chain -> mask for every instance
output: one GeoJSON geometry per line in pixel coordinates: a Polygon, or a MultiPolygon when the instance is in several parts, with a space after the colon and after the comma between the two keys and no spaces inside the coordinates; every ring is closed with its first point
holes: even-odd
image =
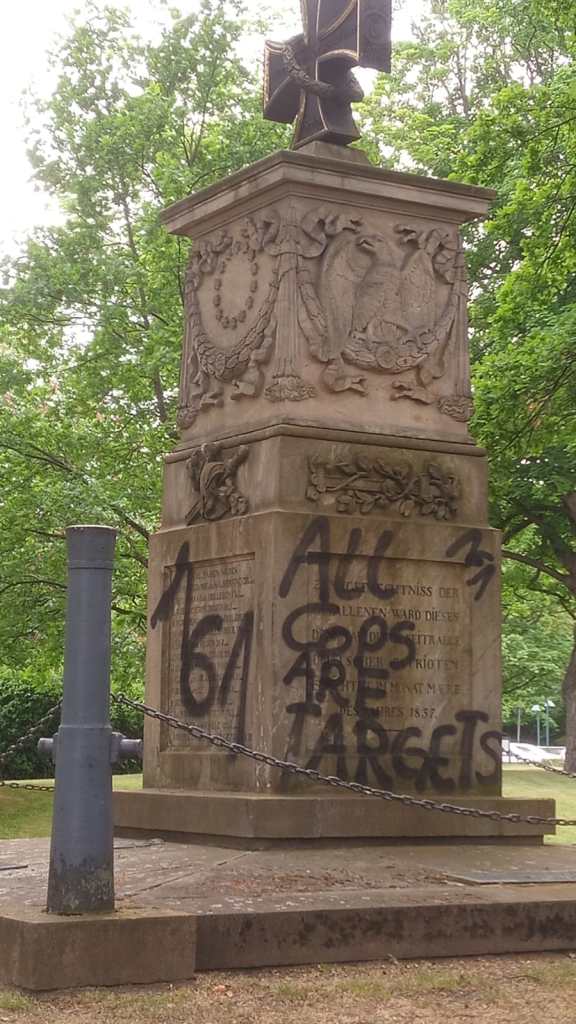
{"type": "Polygon", "coordinates": [[[554,766],[548,763],[536,761],[526,758],[515,753],[509,753],[508,756],[516,762],[522,763],[534,767],[539,768],[550,773],[557,774],[570,778],[576,779],[576,774],[554,766]]]}
{"type": "MultiPolygon", "coordinates": [[[[13,753],[25,748],[30,741],[36,737],[51,720],[56,712],[61,708],[62,700],[60,700],[33,726],[21,737],[9,746],[0,756],[0,766],[4,764],[13,753]]],[[[37,792],[53,792],[54,787],[50,786],[38,785],[31,783],[8,782],[4,780],[0,779],[0,788],[19,789],[37,792]]]]}
{"type": "Polygon", "coordinates": [[[205,740],[216,747],[227,749],[232,753],[238,754],[288,773],[306,777],[311,780],[328,786],[382,799],[425,810],[504,822],[557,826],[576,826],[576,819],[555,818],[535,816],[524,816],[517,813],[507,813],[470,808],[375,788],[355,782],[348,782],[335,776],[324,776],[316,770],[305,768],[292,762],[279,760],[271,755],[253,750],[239,743],[230,741],[219,735],[212,734],[201,728],[181,721],[173,716],[164,713],[141,702],[135,701],[122,695],[111,695],[114,701],[136,710],[173,728],[186,732],[199,739],[205,740]]]}
{"type": "Polygon", "coordinates": [[[52,707],[41,719],[16,741],[6,748],[6,749],[0,756],[0,765],[4,764],[13,753],[27,746],[28,742],[32,739],[49,723],[53,716],[61,707],[62,699],[57,704],[52,707]]]}
{"type": "Polygon", "coordinates": [[[13,781],[9,782],[0,779],[0,788],[6,788],[16,790],[24,790],[32,792],[47,792],[54,793],[54,785],[48,786],[31,783],[22,783],[13,781]]]}

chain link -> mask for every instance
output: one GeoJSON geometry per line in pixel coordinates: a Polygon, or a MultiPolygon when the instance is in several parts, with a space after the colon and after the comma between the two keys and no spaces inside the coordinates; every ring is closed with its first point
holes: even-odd
{"type": "MultiPolygon", "coordinates": [[[[60,700],[33,726],[22,736],[8,747],[0,756],[0,766],[6,763],[9,757],[14,753],[26,747],[30,741],[36,737],[52,719],[56,712],[61,708],[62,700],[60,700]]],[[[24,790],[38,792],[53,792],[54,786],[39,785],[31,783],[10,782],[0,779],[0,788],[4,788],[24,790]]]]}
{"type": "Polygon", "coordinates": [[[432,811],[495,821],[536,825],[563,826],[576,826],[576,819],[567,819],[491,811],[461,806],[429,799],[410,796],[353,782],[348,782],[335,776],[325,776],[316,770],[308,769],[289,761],[283,761],[265,753],[253,750],[239,743],[230,741],[219,735],[210,733],[198,726],[191,725],[147,705],[119,694],[111,696],[115,702],[139,711],[145,715],[174,728],[206,741],[215,746],[289,773],[306,777],[315,782],[357,793],[399,803],[406,806],[432,811]]]}
{"type": "Polygon", "coordinates": [[[62,704],[62,700],[60,700],[33,726],[17,740],[9,746],[6,749],[0,756],[0,766],[4,764],[12,754],[19,750],[24,748],[28,743],[32,739],[49,723],[53,716],[60,708],[62,704]]]}
{"type": "Polygon", "coordinates": [[[48,786],[31,783],[23,783],[12,781],[8,782],[0,779],[0,788],[6,788],[16,790],[23,790],[33,792],[47,792],[54,793],[54,785],[48,786]]]}
{"type": "Polygon", "coordinates": [[[551,764],[532,760],[521,756],[515,753],[508,753],[508,757],[511,758],[510,763],[513,761],[525,764],[529,766],[539,768],[547,772],[564,776],[569,778],[576,779],[576,774],[552,765],[551,764]]]}

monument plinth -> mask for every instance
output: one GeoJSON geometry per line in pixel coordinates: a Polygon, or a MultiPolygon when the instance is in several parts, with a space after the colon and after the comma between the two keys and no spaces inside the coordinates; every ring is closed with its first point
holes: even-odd
{"type": "MultiPolygon", "coordinates": [[[[186,316],[179,413],[182,441],[166,461],[162,527],[151,541],[147,699],[153,706],[250,746],[329,774],[402,792],[472,800],[480,807],[507,807],[500,797],[500,640],[499,535],[487,525],[486,458],[467,433],[471,407],[466,330],[466,281],[458,226],[486,213],[492,194],[482,189],[379,170],[317,143],[309,150],[279,153],[172,207],[162,217],[171,232],[194,237],[186,285],[186,316]]],[[[223,752],[152,721],[146,724],[144,793],[119,796],[120,825],[243,836],[537,834],[539,829],[404,811],[402,816],[375,800],[333,793],[313,783],[223,752]]]]}
{"type": "MultiPolygon", "coordinates": [[[[150,543],[147,702],[177,717],[276,757],[350,781],[492,809],[519,810],[519,803],[501,799],[499,534],[488,526],[485,456],[467,432],[472,409],[467,338],[467,284],[459,226],[486,215],[494,193],[471,186],[381,170],[343,145],[355,136],[349,101],[357,98],[353,65],[387,66],[388,0],[358,0],[358,10],[331,0],[307,0],[304,36],[267,48],[266,113],[291,120],[300,96],[294,151],[278,153],[170,207],[161,218],[169,232],[193,239],[185,286],[185,322],[178,420],[182,440],[166,461],[162,526],[150,543]]],[[[434,814],[337,791],[213,747],[155,721],[146,721],[143,793],[117,795],[118,824],[155,830],[263,838],[386,836],[542,836],[542,827],[434,814]]]]}

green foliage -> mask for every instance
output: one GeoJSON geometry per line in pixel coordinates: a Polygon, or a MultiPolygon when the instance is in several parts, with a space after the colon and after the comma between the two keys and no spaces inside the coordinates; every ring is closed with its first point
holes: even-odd
{"type": "MultiPolygon", "coordinates": [[[[17,258],[3,260],[4,287],[0,289],[0,557],[0,678],[48,690],[62,672],[65,565],[64,526],[73,522],[104,522],[119,529],[117,569],[114,582],[113,672],[116,688],[140,693],[143,675],[147,538],[159,520],[162,455],[173,446],[186,242],[171,240],[157,222],[160,209],[285,144],[291,130],[261,120],[259,78],[245,53],[249,26],[240,0],[204,0],[189,18],[178,13],[153,45],[136,36],[126,12],[89,3],[52,60],[59,79],[52,96],[30,110],[31,156],[38,185],[58,199],[66,216],[62,225],[36,232],[17,258]]],[[[576,396],[576,110],[575,32],[569,4],[553,0],[429,0],[430,16],[419,23],[414,41],[396,46],[393,75],[381,76],[362,108],[366,149],[383,164],[492,187],[497,193],[490,219],[467,230],[472,297],[471,328],[476,409],[473,432],[491,453],[492,521],[504,531],[508,564],[505,576],[505,712],[509,719],[515,702],[558,696],[570,651],[576,607],[576,528],[574,403],[576,396]]],[[[576,690],[576,679],[567,678],[566,696],[576,690]]]]}
{"type": "Polygon", "coordinates": [[[538,703],[541,707],[546,699],[553,701],[555,708],[549,713],[552,742],[563,742],[565,727],[562,691],[562,685],[572,646],[571,618],[559,608],[555,599],[531,589],[524,568],[517,563],[508,562],[505,567],[503,586],[504,621],[503,626],[503,718],[505,733],[515,737],[517,708],[521,707],[522,739],[536,739],[536,716],[530,709],[538,703]]]}
{"type": "Polygon", "coordinates": [[[503,530],[506,556],[504,644],[505,716],[520,698],[526,706],[546,696],[560,698],[561,686],[573,711],[569,731],[576,738],[576,659],[570,660],[576,619],[576,435],[573,412],[576,396],[576,197],[576,24],[569,6],[557,0],[429,0],[428,15],[415,28],[415,40],[398,46],[392,76],[383,76],[362,107],[370,151],[383,157],[388,165],[490,187],[497,192],[488,221],[467,230],[471,296],[471,334],[476,412],[472,427],[478,441],[490,454],[492,523],[503,530]]]}
{"type": "Polygon", "coordinates": [[[75,522],[101,522],[119,528],[113,603],[113,676],[118,689],[142,688],[145,634],[147,539],[159,520],[163,455],[173,447],[182,321],[182,284],[188,244],[171,240],[157,219],[160,209],[278,147],[286,136],[284,128],[261,120],[258,78],[239,53],[247,28],[241,2],[203,0],[197,13],[183,19],[176,10],[158,42],[151,44],[135,36],[126,12],[89,3],[51,61],[59,77],[53,96],[30,109],[31,156],[37,184],[58,199],[66,216],[61,226],[37,231],[17,258],[3,260],[4,287],[0,289],[0,483],[2,527],[0,538],[0,658],[8,674],[15,671],[45,682],[61,674],[66,586],[64,527],[75,522]]]}
{"type": "MultiPolygon", "coordinates": [[[[61,697],[61,688],[55,678],[49,678],[40,685],[25,672],[20,678],[3,673],[0,683],[0,754],[27,733],[29,729],[53,707],[57,704],[61,697]]],[[[50,777],[53,773],[53,766],[47,759],[39,757],[36,750],[37,737],[31,740],[23,750],[14,753],[1,765],[0,776],[4,778],[13,778],[50,777]]],[[[55,712],[52,721],[46,725],[43,735],[50,736],[56,729],[59,722],[59,712],[55,712]]]]}
{"type": "MultiPolygon", "coordinates": [[[[59,702],[62,696],[62,683],[53,672],[47,671],[38,679],[30,668],[11,673],[3,668],[0,678],[0,754],[22,737],[59,702]]],[[[41,778],[53,776],[54,769],[51,760],[38,756],[37,749],[38,735],[26,744],[25,748],[10,755],[0,767],[0,777],[12,779],[41,778]]],[[[111,719],[114,730],[134,738],[142,738],[143,723],[141,714],[127,707],[112,702],[111,719]]],[[[43,735],[50,736],[57,730],[60,715],[58,710],[43,730],[43,735]]],[[[117,772],[142,770],[139,762],[124,762],[114,768],[117,772]]]]}

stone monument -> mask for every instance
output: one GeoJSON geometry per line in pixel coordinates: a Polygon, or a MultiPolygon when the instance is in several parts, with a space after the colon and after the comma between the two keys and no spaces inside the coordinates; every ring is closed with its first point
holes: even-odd
{"type": "MultiPolygon", "coordinates": [[[[486,458],[467,432],[472,409],[467,340],[467,282],[459,225],[485,216],[494,194],[486,189],[379,169],[347,145],[359,136],[349,104],[362,95],[352,67],[390,68],[390,0],[303,0],[304,33],[285,44],[266,44],[265,115],[296,124],[294,150],[274,154],[165,210],[162,221],[171,233],[193,238],[185,289],[185,320],[178,422],[182,440],[166,460],[162,524],[150,548],[147,702],[166,712],[264,752],[342,779],[486,809],[529,811],[529,802],[501,798],[499,534],[488,526],[486,458]]],[[[125,828],[252,838],[451,836],[542,836],[543,828],[434,813],[335,790],[222,751],[155,721],[146,721],[143,792],[116,795],[117,823],[125,828]]]]}

